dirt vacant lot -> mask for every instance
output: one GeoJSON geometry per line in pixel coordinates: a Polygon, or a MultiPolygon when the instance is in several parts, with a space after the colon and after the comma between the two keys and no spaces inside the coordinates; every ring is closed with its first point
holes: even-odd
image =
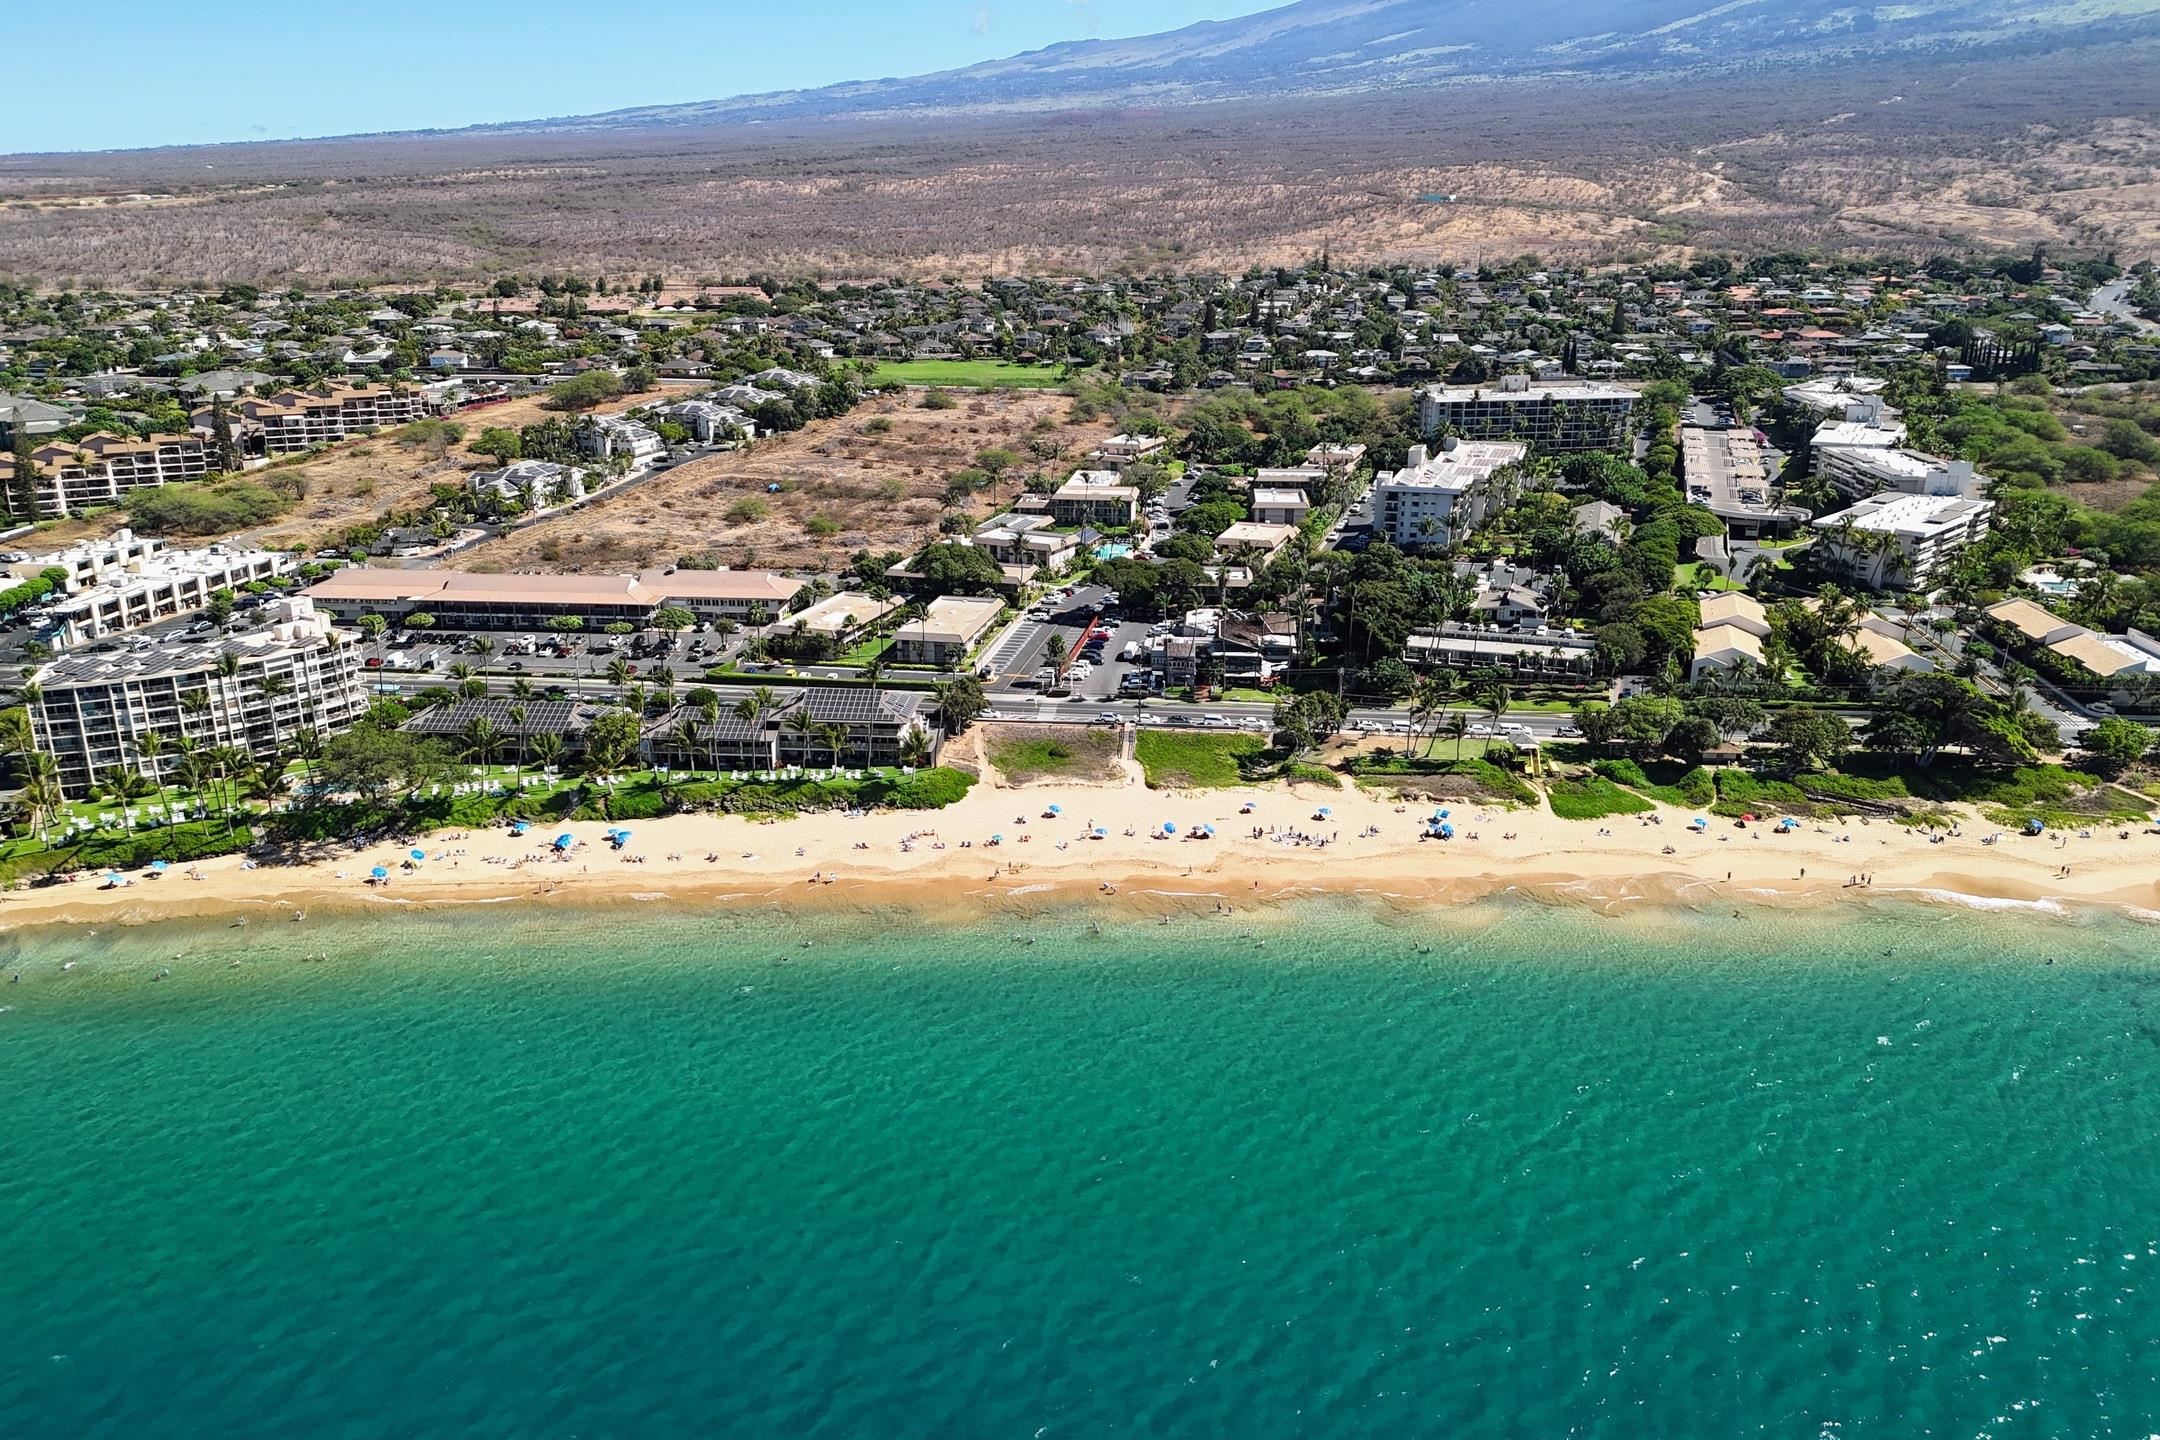
{"type": "MultiPolygon", "coordinates": [[[[403,443],[390,433],[339,446],[293,467],[280,467],[262,473],[264,477],[300,475],[306,486],[305,497],[283,516],[258,532],[263,543],[275,547],[319,544],[352,525],[423,506],[434,484],[461,483],[464,473],[495,467],[498,461],[471,452],[463,442],[444,449],[403,443]]],[[[551,418],[555,412],[543,409],[539,395],[486,405],[446,417],[463,428],[465,442],[491,427],[517,428],[551,418]]],[[[675,392],[655,391],[623,397],[603,407],[611,411],[670,398],[675,392]]]]}
{"type": "Polygon", "coordinates": [[[1111,430],[1107,422],[1072,424],[1068,397],[1039,391],[956,395],[954,409],[924,410],[919,391],[873,397],[842,418],[817,422],[793,434],[762,439],[746,451],[700,459],[660,474],[578,512],[550,518],[456,556],[458,568],[491,571],[566,570],[585,573],[621,572],[701,554],[730,566],[827,571],[843,567],[858,550],[911,552],[937,533],[948,479],[986,449],[1005,448],[1019,457],[1003,484],[975,496],[962,512],[982,517],[1009,501],[1027,474],[1066,474],[1111,430]]]}

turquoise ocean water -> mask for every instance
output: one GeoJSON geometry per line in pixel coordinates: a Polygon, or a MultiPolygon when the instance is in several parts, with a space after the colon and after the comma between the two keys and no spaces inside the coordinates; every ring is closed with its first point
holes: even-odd
{"type": "Polygon", "coordinates": [[[0,1437],[1251,1437],[2145,1437],[2160,1431],[2160,931],[2126,921],[1894,908],[1598,916],[1503,904],[1417,919],[1321,903],[1266,915],[1088,927],[1073,915],[952,928],[892,915],[525,911],[47,933],[0,941],[0,1100],[0,1437]]]}

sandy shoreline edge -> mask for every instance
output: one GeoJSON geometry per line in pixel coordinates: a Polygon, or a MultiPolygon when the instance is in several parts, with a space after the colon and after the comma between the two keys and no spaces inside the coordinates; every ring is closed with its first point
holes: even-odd
{"type": "Polygon", "coordinates": [[[0,894],[0,929],[19,938],[44,926],[289,913],[351,914],[501,904],[766,906],[880,908],[927,919],[1049,906],[1102,905],[1122,911],[1262,905],[1330,895],[1410,908],[1451,907],[1502,894],[1564,906],[1811,904],[1843,899],[1903,899],[1972,908],[2100,907],[2141,919],[2160,918],[2160,837],[2113,825],[2038,837],[2003,834],[1972,816],[1951,839],[1881,821],[1808,821],[1790,833],[1713,818],[1699,831],[1690,812],[1666,809],[1599,822],[1310,786],[1169,792],[1114,786],[985,784],[946,811],[804,816],[767,823],[707,814],[635,822],[621,852],[610,848],[597,822],[561,826],[583,843],[567,860],[546,858],[554,827],[514,838],[506,829],[425,835],[412,842],[429,857],[407,870],[408,845],[390,840],[299,864],[248,866],[239,856],[208,860],[109,889],[92,880],[0,894]],[[1448,809],[1455,839],[1420,839],[1434,807],[1448,809]],[[391,872],[385,887],[364,883],[376,866],[391,872]],[[1210,824],[1214,839],[1185,838],[1210,824]]]}

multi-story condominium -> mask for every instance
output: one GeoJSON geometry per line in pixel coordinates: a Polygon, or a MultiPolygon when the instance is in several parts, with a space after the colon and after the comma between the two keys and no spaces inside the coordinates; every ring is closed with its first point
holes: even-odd
{"type": "Polygon", "coordinates": [[[1091,454],[1090,458],[1105,465],[1121,469],[1132,462],[1152,456],[1167,449],[1168,440],[1163,436],[1145,435],[1117,434],[1102,442],[1091,454]]]}
{"type": "Polygon", "coordinates": [[[1312,509],[1304,489],[1268,487],[1256,485],[1251,494],[1252,519],[1258,523],[1300,526],[1312,509]]]}
{"type": "Polygon", "coordinates": [[[1422,445],[1411,447],[1403,470],[1379,474],[1375,482],[1372,501],[1373,528],[1398,547],[1444,547],[1468,537],[1483,520],[1515,497],[1521,464],[1527,457],[1527,445],[1518,442],[1462,441],[1449,436],[1435,455],[1422,445]]]}
{"type": "Polygon", "coordinates": [[[1994,507],[1991,501],[1955,496],[1884,493],[1812,522],[1823,558],[1861,585],[1876,589],[1892,587],[1922,588],[1932,583],[1953,556],[1985,535],[1994,507]]]}
{"type": "Polygon", "coordinates": [[[881,766],[905,763],[913,736],[920,736],[924,762],[933,764],[942,742],[942,727],[933,723],[934,700],[920,691],[815,686],[800,690],[780,692],[771,711],[744,719],[725,705],[711,721],[687,705],[648,733],[653,760],[680,767],[761,770],[775,766],[812,768],[881,766]],[[837,760],[827,726],[839,729],[837,760]]]}
{"type": "Polygon", "coordinates": [[[1817,472],[1840,494],[1851,500],[1885,492],[1928,495],[1960,495],[1975,499],[1984,494],[1988,481],[1970,462],[1949,460],[1898,447],[1843,446],[1815,450],[1817,472]]]}
{"type": "MultiPolygon", "coordinates": [[[[319,390],[287,390],[263,399],[241,399],[232,405],[230,418],[236,430],[259,436],[263,450],[271,454],[300,452],[427,417],[433,407],[422,393],[385,384],[366,384],[354,386],[326,386],[319,390]]],[[[212,418],[210,410],[200,410],[193,416],[196,428],[208,430],[212,418]]]]}
{"type": "Polygon", "coordinates": [[[1589,676],[1595,670],[1596,642],[1592,635],[1557,629],[1545,634],[1527,634],[1490,627],[1447,625],[1435,631],[1412,634],[1406,642],[1406,661],[1415,666],[1444,665],[1464,671],[1498,666],[1516,674],[1589,676]]]}
{"type": "Polygon", "coordinates": [[[35,468],[33,513],[23,513],[15,484],[14,456],[0,453],[0,492],[10,513],[26,518],[61,518],[90,507],[117,505],[132,489],[203,478],[210,470],[211,454],[203,435],[158,434],[143,440],[100,432],[72,442],[51,442],[30,452],[35,468]]]}
{"type": "Polygon", "coordinates": [[[578,467],[537,460],[518,460],[496,470],[477,472],[470,477],[469,484],[474,493],[537,509],[586,498],[585,471],[578,467]]]}
{"type": "Polygon", "coordinates": [[[62,594],[35,611],[38,638],[58,650],[65,650],[202,609],[216,592],[279,576],[291,568],[291,557],[285,553],[219,544],[196,550],[167,550],[161,540],[139,539],[124,528],[108,539],[86,542],[56,554],[4,562],[6,572],[25,579],[53,567],[68,572],[62,594]]]}
{"type": "Polygon", "coordinates": [[[1130,527],[1137,517],[1140,491],[1136,487],[1125,484],[1118,471],[1077,471],[1049,498],[1050,512],[1059,525],[1130,527]]]}
{"type": "Polygon", "coordinates": [[[658,419],[681,425],[690,431],[694,439],[703,444],[715,444],[734,439],[755,439],[756,429],[754,422],[741,410],[704,399],[692,399],[673,404],[656,407],[651,413],[658,419]]]}
{"type": "Polygon", "coordinates": [[[1484,386],[1435,386],[1419,393],[1417,422],[1427,436],[1450,435],[1472,440],[1515,440],[1535,444],[1546,451],[1579,451],[1623,447],[1638,394],[1627,386],[1590,380],[1534,381],[1524,375],[1509,375],[1484,386]]]}
{"type": "Polygon", "coordinates": [[[663,450],[664,444],[657,432],[643,424],[620,415],[590,416],[578,425],[577,434],[579,446],[587,454],[603,460],[625,459],[633,469],[642,468],[663,450]]]}
{"type": "Polygon", "coordinates": [[[1032,580],[1039,569],[1055,569],[1071,562],[1078,553],[1078,542],[1072,534],[1058,530],[1052,517],[1046,514],[1025,515],[1006,513],[984,522],[970,538],[969,543],[984,551],[1003,569],[1008,579],[1022,584],[1032,580]]]}
{"type": "Polygon", "coordinates": [[[559,618],[574,617],[593,629],[618,621],[648,626],[662,608],[688,609],[701,622],[766,623],[778,617],[804,586],[804,582],[769,571],[664,569],[633,575],[490,574],[349,567],[304,592],[317,606],[346,621],[373,613],[398,624],[415,613],[431,614],[441,628],[456,630],[537,630],[559,618]]]}
{"type": "Polygon", "coordinates": [[[927,605],[921,617],[904,623],[893,636],[893,658],[897,663],[948,666],[960,664],[983,638],[1004,611],[1004,602],[994,598],[943,596],[927,605]]]}
{"type": "Polygon", "coordinates": [[[29,709],[36,748],[54,758],[65,793],[81,796],[116,765],[166,779],[175,761],[173,743],[188,738],[204,747],[231,746],[258,756],[281,748],[303,729],[325,736],[348,728],[367,708],[358,634],[336,628],[303,599],[279,602],[264,628],[249,633],[96,648],[49,663],[36,672],[29,709]],[[144,755],[144,739],[154,733],[165,745],[155,760],[144,755]]]}
{"type": "Polygon", "coordinates": [[[1811,436],[1811,468],[1814,473],[1825,473],[1849,452],[1888,449],[1901,446],[1907,437],[1907,429],[1895,410],[1874,395],[1851,397],[1841,411],[1832,414],[1817,425],[1811,436]]]}

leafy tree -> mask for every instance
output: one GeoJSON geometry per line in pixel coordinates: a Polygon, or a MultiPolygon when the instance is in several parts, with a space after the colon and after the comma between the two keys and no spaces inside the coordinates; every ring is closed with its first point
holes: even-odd
{"type": "Polygon", "coordinates": [[[2154,730],[2121,717],[2110,716],[2102,719],[2079,738],[2079,749],[2108,774],[2119,774],[2152,753],[2155,740],[2154,730]]]}
{"type": "Polygon", "coordinates": [[[469,446],[473,451],[506,464],[522,457],[523,447],[520,431],[507,427],[486,427],[469,446]]]}
{"type": "Polygon", "coordinates": [[[987,697],[979,680],[973,676],[961,676],[939,684],[935,692],[942,723],[948,734],[957,734],[968,728],[988,707],[987,697]]]}
{"type": "Polygon", "coordinates": [[[1317,747],[1339,731],[1345,715],[1343,703],[1334,693],[1325,691],[1311,691],[1278,699],[1273,717],[1276,730],[1284,736],[1294,753],[1302,754],[1317,747]]]}
{"type": "Polygon", "coordinates": [[[1779,749],[1781,766],[1789,773],[1826,769],[1844,756],[1853,744],[1852,731],[1839,716],[1804,705],[1795,705],[1781,712],[1770,724],[1767,738],[1779,749]]]}
{"type": "Polygon", "coordinates": [[[996,563],[983,551],[972,546],[950,543],[940,543],[927,546],[917,560],[915,568],[927,586],[941,594],[970,594],[985,593],[1002,583],[1003,575],[996,563]]]}

